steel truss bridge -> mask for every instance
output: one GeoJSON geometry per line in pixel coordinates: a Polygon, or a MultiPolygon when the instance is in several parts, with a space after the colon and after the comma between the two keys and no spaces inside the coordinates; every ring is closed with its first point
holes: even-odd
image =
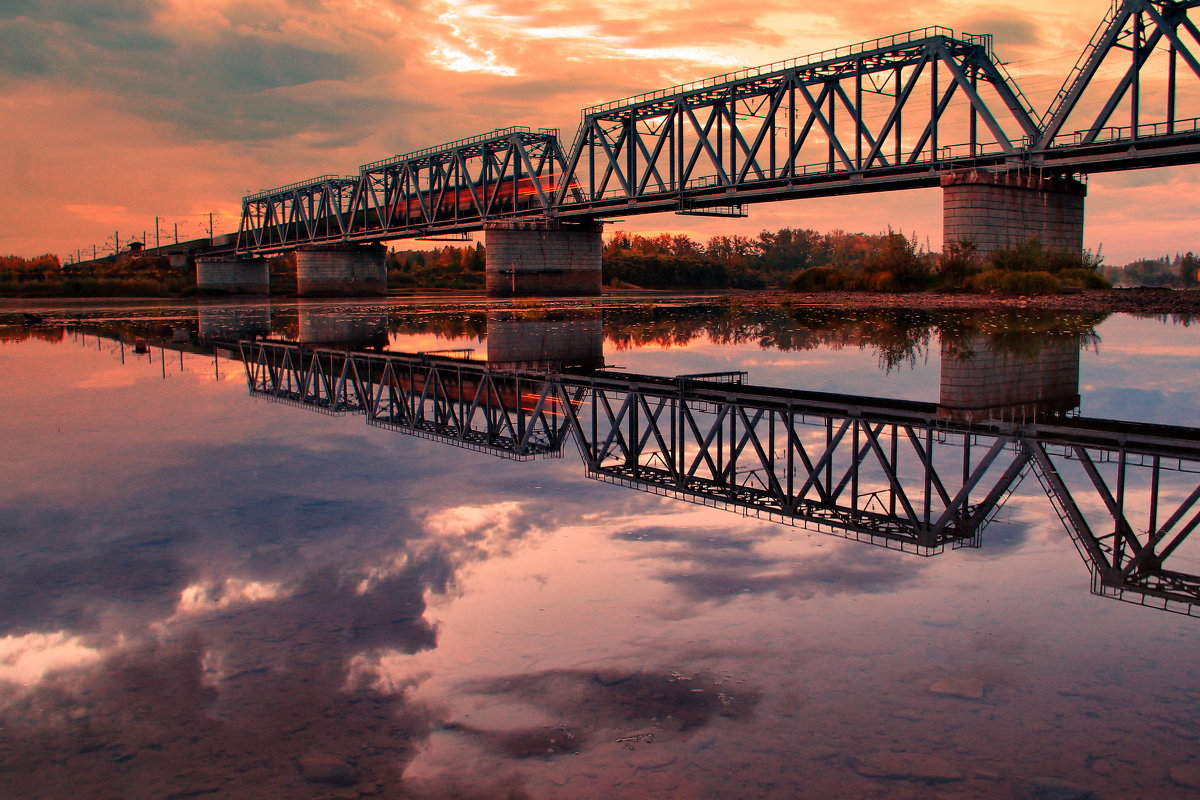
{"type": "Polygon", "coordinates": [[[257,341],[238,344],[251,394],[323,412],[364,414],[369,424],[513,459],[560,456],[568,437],[575,441],[589,478],[923,555],[980,544],[982,530],[1026,476],[1032,472],[1091,571],[1093,593],[1200,616],[1200,566],[1191,551],[1179,554],[1200,520],[1200,429],[1056,416],[1021,423],[991,422],[968,424],[951,420],[934,404],[744,385],[741,372],[664,378],[609,372],[529,372],[439,355],[308,350],[292,344],[257,341]]]}
{"type": "Polygon", "coordinates": [[[938,185],[942,175],[965,169],[1034,170],[1060,175],[1195,163],[1200,154],[1200,31],[1188,15],[1200,0],[1116,0],[1049,107],[1038,114],[992,52],[992,35],[956,34],[947,28],[929,27],[586,108],[572,146],[563,147],[555,130],[512,127],[363,165],[355,176],[326,175],[244,197],[240,228],[230,247],[243,254],[268,254],[316,244],[363,243],[410,237],[464,236],[489,224],[515,221],[590,221],[612,216],[669,211],[687,214],[743,215],[746,203],[938,185]]]}

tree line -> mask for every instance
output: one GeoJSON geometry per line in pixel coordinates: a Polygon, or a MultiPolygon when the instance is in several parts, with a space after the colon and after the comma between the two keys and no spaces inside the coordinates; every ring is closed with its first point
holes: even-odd
{"type": "Polygon", "coordinates": [[[1176,253],[1173,257],[1165,255],[1158,258],[1137,260],[1122,266],[1105,266],[1100,269],[1105,277],[1115,284],[1127,286],[1149,286],[1179,288],[1195,288],[1200,286],[1200,258],[1190,251],[1185,254],[1176,253]]]}
{"type": "MultiPolygon", "coordinates": [[[[1023,293],[1048,293],[1067,288],[1101,288],[1111,284],[1190,287],[1200,286],[1200,260],[1194,253],[1136,261],[1121,267],[1102,266],[1100,257],[1085,252],[1083,259],[1048,250],[1035,238],[984,257],[970,241],[953,243],[937,254],[913,237],[895,231],[873,234],[788,228],[753,235],[718,235],[701,242],[684,234],[641,235],[619,230],[608,236],[603,246],[603,282],[613,288],[678,289],[740,289],[789,288],[795,291],[912,291],[935,290],[1023,293]]],[[[0,257],[0,295],[132,295],[185,296],[196,293],[194,269],[171,270],[164,259],[124,255],[64,267],[57,256],[47,254],[29,259],[13,256],[0,257]]],[[[437,288],[478,291],[485,285],[486,248],[481,242],[422,250],[391,250],[386,261],[389,288],[398,291],[437,288]]],[[[272,294],[295,293],[295,257],[279,257],[270,261],[272,294]]]]}

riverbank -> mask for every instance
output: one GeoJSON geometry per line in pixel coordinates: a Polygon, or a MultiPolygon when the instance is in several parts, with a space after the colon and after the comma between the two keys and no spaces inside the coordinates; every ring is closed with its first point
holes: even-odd
{"type": "MultiPolygon", "coordinates": [[[[769,290],[705,292],[638,290],[606,290],[601,298],[489,298],[482,292],[417,292],[380,298],[334,298],[322,300],[299,300],[293,297],[210,297],[190,299],[203,305],[251,304],[265,301],[282,305],[296,302],[313,303],[376,302],[401,305],[452,301],[466,307],[493,307],[535,308],[546,306],[571,306],[585,303],[590,306],[670,303],[725,302],[759,306],[774,305],[864,309],[897,308],[937,310],[999,310],[1018,309],[1081,312],[1116,312],[1162,314],[1200,314],[1200,290],[1179,290],[1155,288],[1133,288],[1083,291],[1069,294],[1017,296],[993,294],[938,293],[832,292],[795,293],[784,290],[769,290]]],[[[156,297],[68,297],[0,298],[0,311],[30,311],[101,304],[119,306],[173,305],[189,299],[156,297]]]]}
{"type": "Polygon", "coordinates": [[[1200,313],[1200,291],[1151,288],[1088,290],[1069,294],[1012,296],[994,294],[924,293],[824,292],[814,293],[771,292],[751,293],[742,296],[742,302],[788,303],[792,305],[857,308],[882,308],[889,307],[937,310],[985,310],[1018,309],[1083,312],[1170,313],[1200,313]]]}

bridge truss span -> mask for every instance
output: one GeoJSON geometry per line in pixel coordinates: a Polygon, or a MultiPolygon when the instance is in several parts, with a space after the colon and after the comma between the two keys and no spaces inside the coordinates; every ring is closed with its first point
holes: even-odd
{"type": "Polygon", "coordinates": [[[244,198],[237,248],[244,253],[269,254],[308,245],[370,243],[397,238],[452,234],[481,229],[485,223],[521,217],[552,215],[560,189],[569,195],[572,188],[563,178],[565,161],[557,130],[512,127],[363,165],[358,175],[344,178],[328,176],[250,195],[244,198]]]}
{"type": "Polygon", "coordinates": [[[1200,30],[1188,15],[1200,0],[1118,0],[1114,2],[1048,108],[1040,133],[1030,149],[1030,164],[1089,172],[1194,163],[1200,146],[1200,60],[1192,50],[1200,47],[1200,30]]]}
{"type": "Polygon", "coordinates": [[[636,204],[640,210],[689,210],[720,201],[749,202],[791,196],[846,193],[865,190],[865,180],[874,186],[936,185],[938,176],[930,172],[954,165],[1000,164],[1019,156],[1028,139],[1037,135],[1036,114],[992,56],[990,35],[956,37],[946,28],[925,28],[835,51],[587,108],[567,165],[575,183],[583,188],[584,203],[572,203],[561,189],[558,203],[564,216],[636,204]]]}

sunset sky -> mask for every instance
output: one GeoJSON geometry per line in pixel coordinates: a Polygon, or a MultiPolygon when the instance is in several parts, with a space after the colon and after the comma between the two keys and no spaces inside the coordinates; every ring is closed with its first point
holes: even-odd
{"type": "MultiPolygon", "coordinates": [[[[534,0],[464,3],[439,0],[5,0],[0,15],[0,192],[0,252],[29,256],[49,251],[71,259],[76,250],[110,247],[114,232],[154,242],[154,216],[170,235],[178,223],[181,238],[201,235],[213,211],[217,233],[235,230],[243,194],[328,173],[352,175],[366,162],[511,125],[558,127],[569,146],[582,106],[933,24],[996,35],[996,51],[1039,111],[1045,108],[1107,9],[1106,0],[975,2],[843,0],[837,3],[605,0],[534,0]]],[[[1085,233],[1087,247],[1102,246],[1107,264],[1200,248],[1199,166],[1093,176],[1090,181],[1085,233]]],[[[620,228],[643,233],[685,232],[702,239],[718,232],[747,234],[788,226],[876,233],[891,226],[940,247],[941,193],[938,189],[751,206],[749,219],[729,220],[660,215],[628,218],[620,228]]],[[[1199,107],[1180,111],[1180,117],[1200,117],[1199,107]]]]}

